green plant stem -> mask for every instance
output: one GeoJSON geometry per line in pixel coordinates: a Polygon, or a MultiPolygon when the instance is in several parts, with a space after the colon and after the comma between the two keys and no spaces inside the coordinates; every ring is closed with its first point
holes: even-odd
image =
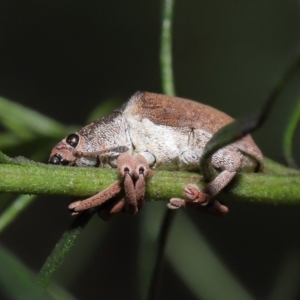
{"type": "Polygon", "coordinates": [[[175,91],[173,74],[172,55],[172,32],[173,16],[174,0],[163,0],[162,3],[163,7],[162,8],[162,21],[161,40],[160,61],[161,65],[162,83],[163,93],[171,96],[175,96],[175,91]]]}
{"type": "Polygon", "coordinates": [[[16,217],[37,197],[34,195],[21,195],[15,199],[10,205],[0,216],[0,233],[12,222],[13,222],[16,217]]]}
{"type": "MultiPolygon", "coordinates": [[[[0,164],[0,192],[13,193],[85,196],[92,195],[105,188],[118,178],[116,170],[108,169],[63,167],[31,163],[27,161],[21,160],[6,159],[6,161],[15,164],[0,164]],[[16,164],[19,160],[23,164],[16,164]]],[[[238,201],[243,202],[248,201],[260,203],[283,204],[300,204],[300,179],[299,172],[286,168],[267,160],[265,174],[240,174],[228,188],[217,197],[222,201],[238,201]],[[258,189],[252,188],[259,185],[258,189]]],[[[185,172],[155,171],[148,183],[147,189],[146,200],[162,200],[167,201],[172,197],[181,197],[183,192],[182,188],[185,184],[192,183],[200,185],[200,175],[196,173],[185,172]]],[[[76,239],[89,219],[82,223],[77,221],[63,236],[47,260],[39,275],[38,279],[42,287],[46,287],[52,278],[65,257],[71,249],[76,239]]]]}
{"type": "Polygon", "coordinates": [[[77,217],[73,222],[70,227],[63,235],[46,261],[39,273],[37,279],[37,281],[41,287],[46,288],[53,278],[56,272],[66,256],[70,252],[77,238],[83,229],[87,224],[90,220],[94,213],[90,211],[82,214],[77,217]]]}
{"type": "MultiPolygon", "coordinates": [[[[55,195],[66,195],[82,197],[92,195],[105,188],[119,178],[115,169],[85,168],[80,168],[64,167],[40,164],[38,165],[22,165],[0,164],[0,193],[40,194],[55,195]]],[[[218,197],[218,199],[230,200],[232,199],[242,202],[247,201],[250,199],[254,202],[291,204],[289,203],[300,203],[300,172],[282,166],[266,159],[266,167],[264,173],[247,174],[239,174],[231,185],[222,193],[218,197]],[[254,186],[259,186],[259,189],[255,189],[254,186]]],[[[153,171],[153,175],[148,182],[146,196],[146,200],[167,201],[172,197],[182,197],[183,192],[182,187],[188,183],[192,183],[202,185],[200,181],[201,177],[199,173],[172,171],[158,171],[153,171]]]]}
{"type": "MultiPolygon", "coordinates": [[[[173,18],[174,0],[162,0],[162,20],[161,43],[161,53],[160,58],[162,77],[162,88],[164,93],[171,96],[175,96],[175,89],[173,68],[172,59],[172,32],[173,18]]],[[[156,256],[154,269],[151,278],[148,294],[148,300],[152,300],[159,299],[159,294],[161,285],[161,281],[164,263],[165,248],[167,244],[169,233],[172,227],[172,224],[176,214],[176,210],[166,210],[162,222],[159,235],[158,247],[156,256]]]]}

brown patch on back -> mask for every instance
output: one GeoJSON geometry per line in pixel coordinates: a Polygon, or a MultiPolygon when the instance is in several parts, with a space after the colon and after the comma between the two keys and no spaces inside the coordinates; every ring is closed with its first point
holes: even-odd
{"type": "Polygon", "coordinates": [[[125,109],[125,113],[129,113],[132,115],[137,116],[141,119],[146,118],[157,124],[176,127],[186,127],[202,129],[212,133],[217,132],[215,131],[234,120],[230,116],[212,107],[191,100],[163,95],[146,92],[136,92],[130,99],[125,109]]]}

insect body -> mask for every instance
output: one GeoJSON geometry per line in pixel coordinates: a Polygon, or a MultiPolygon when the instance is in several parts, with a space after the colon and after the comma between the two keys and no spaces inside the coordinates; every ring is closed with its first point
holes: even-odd
{"type": "MultiPolygon", "coordinates": [[[[92,123],[83,128],[76,133],[71,134],[56,145],[50,156],[49,163],[62,165],[83,166],[117,167],[122,179],[98,194],[85,200],[72,203],[69,207],[74,214],[87,209],[98,206],[107,208],[105,214],[109,216],[122,209],[134,215],[143,205],[144,201],[145,185],[146,178],[151,175],[151,169],[184,170],[199,170],[199,160],[208,141],[215,132],[225,125],[233,121],[231,117],[209,106],[189,100],[146,92],[136,92],[122,107],[111,114],[92,123]],[[121,196],[124,185],[125,195],[121,196]],[[105,205],[110,201],[111,205],[105,205]]],[[[263,164],[263,155],[249,134],[243,138],[219,150],[212,156],[211,167],[216,176],[203,190],[192,184],[185,186],[184,191],[186,201],[175,198],[170,199],[169,207],[174,208],[190,206],[200,210],[207,210],[217,214],[224,214],[229,209],[213,199],[232,179],[238,171],[254,172],[262,170],[263,164]]]]}

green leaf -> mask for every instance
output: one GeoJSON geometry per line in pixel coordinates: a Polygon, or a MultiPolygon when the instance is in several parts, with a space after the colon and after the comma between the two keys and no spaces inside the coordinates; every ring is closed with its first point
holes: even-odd
{"type": "Polygon", "coordinates": [[[34,276],[18,259],[2,246],[0,245],[0,287],[11,300],[48,300],[53,299],[50,295],[41,289],[36,282],[34,276]]]}
{"type": "Polygon", "coordinates": [[[90,220],[94,214],[94,211],[88,211],[76,217],[70,227],[63,235],[55,247],[43,266],[38,275],[37,279],[41,287],[46,288],[49,284],[53,278],[62,263],[71,250],[76,240],[83,229],[90,220]]]}
{"type": "Polygon", "coordinates": [[[25,107],[19,104],[1,97],[0,98],[0,122],[6,127],[13,132],[18,136],[24,138],[32,138],[36,134],[48,136],[58,136],[65,132],[64,126],[53,120],[31,109],[25,107]]]}
{"type": "Polygon", "coordinates": [[[88,124],[98,119],[111,113],[111,112],[117,108],[119,108],[122,104],[124,102],[123,99],[115,97],[116,98],[111,98],[106,100],[96,107],[93,110],[87,120],[87,122],[88,124]]]}
{"type": "Polygon", "coordinates": [[[254,298],[245,290],[241,284],[230,271],[222,262],[201,233],[181,210],[174,222],[166,252],[167,258],[171,263],[173,267],[177,272],[181,279],[189,288],[198,299],[208,299],[221,300],[225,299],[238,300],[250,300],[254,298]]]}
{"type": "Polygon", "coordinates": [[[290,167],[294,168],[298,168],[298,167],[293,157],[292,150],[293,143],[293,139],[296,129],[297,129],[300,117],[300,101],[298,101],[295,108],[293,110],[292,114],[290,118],[287,126],[285,130],[284,135],[283,149],[285,160],[290,167]]]}
{"type": "Polygon", "coordinates": [[[15,218],[37,197],[34,195],[20,195],[12,202],[0,216],[0,233],[11,223],[15,220],[15,218]]]}
{"type": "Polygon", "coordinates": [[[199,162],[201,173],[203,176],[205,181],[209,181],[211,179],[208,171],[212,155],[220,149],[231,143],[232,143],[253,132],[263,125],[267,119],[276,101],[281,93],[298,70],[300,63],[300,53],[297,49],[297,54],[290,65],[285,71],[284,73],[277,81],[262,109],[261,112],[252,113],[237,119],[221,128],[215,133],[205,146],[199,162]]]}

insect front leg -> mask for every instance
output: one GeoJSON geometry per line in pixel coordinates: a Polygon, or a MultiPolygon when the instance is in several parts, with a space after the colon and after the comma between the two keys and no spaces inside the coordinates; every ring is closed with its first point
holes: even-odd
{"type": "Polygon", "coordinates": [[[146,186],[146,178],[152,175],[147,161],[142,155],[138,154],[131,156],[126,153],[119,157],[117,162],[118,170],[122,178],[123,178],[125,195],[125,209],[127,213],[133,215],[144,206],[144,198],[146,186]]]}
{"type": "Polygon", "coordinates": [[[84,200],[79,200],[71,203],[68,207],[72,214],[72,215],[76,215],[80,212],[93,208],[98,207],[102,205],[119,194],[122,190],[122,186],[120,181],[116,181],[107,188],[93,196],[88,198],[84,200]]]}
{"type": "Polygon", "coordinates": [[[87,199],[74,202],[69,205],[69,209],[72,211],[72,215],[75,215],[84,210],[99,207],[99,215],[104,219],[109,219],[114,214],[120,211],[124,211],[132,216],[143,207],[146,184],[146,178],[152,175],[147,160],[140,154],[131,155],[127,153],[123,153],[118,157],[117,162],[118,171],[121,177],[121,180],[115,182],[106,189],[87,199]]]}

